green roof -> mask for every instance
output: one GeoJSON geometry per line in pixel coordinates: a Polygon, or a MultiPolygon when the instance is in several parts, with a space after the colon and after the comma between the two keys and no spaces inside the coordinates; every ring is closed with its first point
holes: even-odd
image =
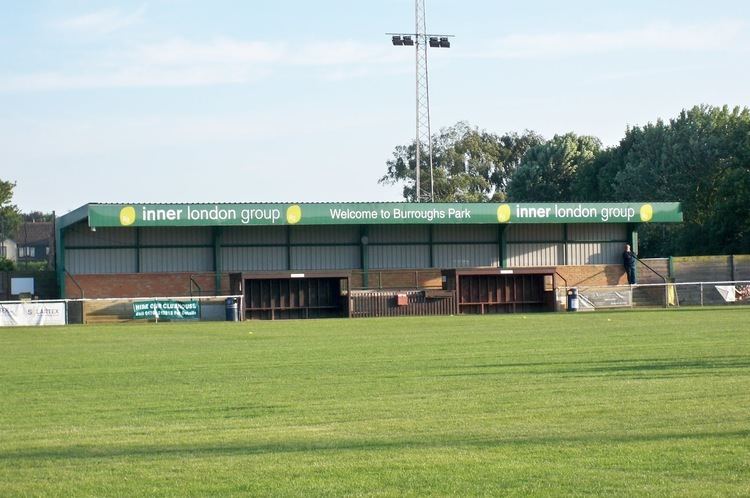
{"type": "Polygon", "coordinates": [[[403,203],[395,202],[355,203],[223,203],[137,204],[88,204],[57,219],[59,229],[86,219],[90,227],[259,226],[300,225],[423,224],[448,224],[457,225],[482,224],[611,223],[683,222],[681,205],[676,202],[584,203],[403,203]]]}

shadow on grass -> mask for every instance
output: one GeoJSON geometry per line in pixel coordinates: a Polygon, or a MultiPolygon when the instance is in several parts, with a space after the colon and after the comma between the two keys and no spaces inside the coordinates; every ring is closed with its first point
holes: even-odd
{"type": "Polygon", "coordinates": [[[599,361],[559,362],[504,363],[476,365],[465,365],[454,368],[466,369],[464,372],[449,373],[437,375],[441,377],[483,376],[506,373],[507,368],[514,370],[518,373],[544,375],[600,376],[623,374],[627,376],[650,377],[661,377],[671,374],[671,376],[699,376],[702,372],[714,375],[719,370],[750,369],[750,357],[744,356],[726,356],[710,358],[682,360],[653,358],[599,361]]]}
{"type": "Polygon", "coordinates": [[[587,445],[602,445],[718,439],[750,438],[750,430],[692,433],[605,435],[518,437],[487,439],[423,439],[380,440],[300,441],[296,442],[244,444],[162,445],[72,446],[57,448],[34,448],[0,453],[0,461],[75,459],[131,458],[166,457],[172,456],[210,457],[317,452],[322,451],[368,451],[421,449],[464,448],[489,449],[499,447],[513,447],[582,444],[587,445]]]}

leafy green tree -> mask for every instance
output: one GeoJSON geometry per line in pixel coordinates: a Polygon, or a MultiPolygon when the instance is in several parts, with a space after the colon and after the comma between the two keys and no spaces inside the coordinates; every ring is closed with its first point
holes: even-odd
{"type": "MultiPolygon", "coordinates": [[[[543,141],[542,137],[528,130],[521,134],[511,132],[501,136],[477,129],[464,122],[460,122],[453,126],[442,129],[433,139],[433,172],[435,200],[439,202],[480,202],[504,200],[510,178],[527,150],[543,141]]],[[[403,198],[410,202],[416,199],[415,179],[416,151],[415,144],[397,146],[394,150],[393,158],[386,163],[387,172],[378,182],[385,184],[403,184],[403,198]]],[[[429,191],[429,158],[424,154],[420,156],[422,191],[429,191]]]]}
{"type": "Polygon", "coordinates": [[[678,201],[682,203],[685,222],[680,225],[641,225],[641,254],[649,255],[750,253],[750,243],[747,236],[750,213],[748,208],[747,177],[750,166],[750,111],[746,108],[696,106],[667,121],[659,120],[641,127],[629,128],[618,146],[603,151],[591,162],[579,169],[574,180],[572,200],[603,201],[678,201]]]}
{"type": "Polygon", "coordinates": [[[574,195],[573,188],[574,180],[579,169],[586,168],[588,164],[592,162],[601,149],[601,143],[598,138],[590,136],[578,136],[572,132],[564,135],[557,135],[545,143],[534,146],[527,151],[511,179],[508,189],[510,200],[519,202],[540,201],[570,201],[574,195]]]}
{"type": "Polygon", "coordinates": [[[0,180],[0,240],[14,237],[21,222],[21,216],[17,207],[11,203],[13,191],[16,183],[0,180]]]}

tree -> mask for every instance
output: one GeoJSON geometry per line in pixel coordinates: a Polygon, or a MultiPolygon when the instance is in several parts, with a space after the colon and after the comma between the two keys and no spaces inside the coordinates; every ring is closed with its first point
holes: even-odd
{"type": "MultiPolygon", "coordinates": [[[[454,126],[442,129],[433,139],[433,170],[435,201],[440,202],[480,202],[504,200],[509,180],[524,154],[529,148],[542,142],[542,137],[528,130],[521,134],[510,133],[500,136],[482,130],[460,121],[454,126]]],[[[415,144],[396,146],[391,160],[387,161],[387,172],[378,182],[386,184],[403,184],[403,196],[406,201],[416,201],[415,177],[416,151],[415,144]]],[[[429,158],[424,153],[420,158],[422,191],[429,191],[429,158]]]]}
{"type": "Polygon", "coordinates": [[[660,120],[641,127],[629,128],[618,146],[604,151],[585,167],[579,168],[572,191],[580,200],[597,201],[678,201],[682,203],[685,222],[681,225],[641,226],[641,254],[653,255],[694,254],[717,254],[735,252],[750,252],[750,242],[747,235],[750,216],[747,174],[750,167],[750,110],[742,108],[695,106],[667,122],[660,120]]]}
{"type": "Polygon", "coordinates": [[[534,146],[527,151],[511,179],[508,189],[510,200],[519,202],[538,201],[570,201],[573,196],[573,183],[579,169],[585,169],[595,158],[601,149],[601,143],[598,138],[589,136],[578,136],[573,133],[562,135],[556,135],[548,142],[534,146]]]}
{"type": "Polygon", "coordinates": [[[28,213],[23,213],[21,214],[23,222],[50,222],[54,221],[54,213],[44,213],[40,211],[33,211],[28,213]]]}
{"type": "Polygon", "coordinates": [[[21,217],[18,208],[11,203],[13,190],[15,183],[7,181],[0,180],[0,241],[14,237],[21,222],[21,217]]]}

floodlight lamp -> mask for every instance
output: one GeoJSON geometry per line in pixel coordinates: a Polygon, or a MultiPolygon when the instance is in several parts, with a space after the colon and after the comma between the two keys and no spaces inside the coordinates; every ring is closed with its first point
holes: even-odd
{"type": "Polygon", "coordinates": [[[397,36],[392,36],[392,44],[395,46],[400,46],[404,44],[402,39],[401,36],[395,35],[397,36]]]}
{"type": "Polygon", "coordinates": [[[412,37],[410,36],[403,36],[403,45],[409,46],[413,46],[414,45],[414,41],[412,37]]]}
{"type": "Polygon", "coordinates": [[[438,47],[440,46],[440,42],[437,37],[430,37],[429,40],[429,46],[432,47],[438,47]]]}
{"type": "Polygon", "coordinates": [[[450,48],[450,42],[448,38],[446,37],[441,37],[439,41],[439,46],[443,48],[450,48]]]}

